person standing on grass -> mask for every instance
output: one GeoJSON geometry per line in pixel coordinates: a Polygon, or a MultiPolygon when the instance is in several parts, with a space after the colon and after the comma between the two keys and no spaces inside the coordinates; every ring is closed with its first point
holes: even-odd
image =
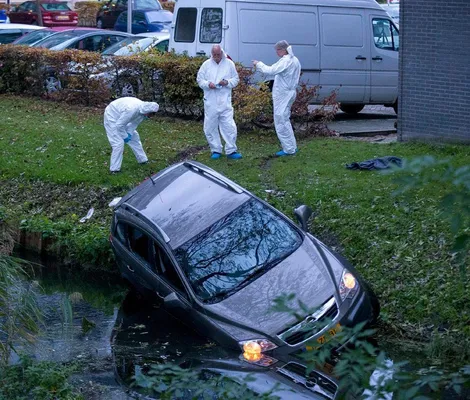
{"type": "Polygon", "coordinates": [[[225,153],[229,159],[241,159],[242,155],[237,152],[236,140],[237,136],[237,128],[234,120],[231,94],[233,88],[237,86],[239,82],[239,77],[234,64],[231,60],[227,58],[220,45],[213,45],[211,52],[211,58],[203,63],[198,72],[197,77],[197,82],[199,86],[204,92],[204,132],[210,147],[212,159],[220,159],[222,151],[221,135],[225,142],[225,153]]]}
{"type": "Polygon", "coordinates": [[[275,50],[280,60],[271,66],[267,66],[262,61],[253,60],[253,64],[257,70],[267,75],[274,76],[274,84],[272,92],[275,130],[283,148],[275,154],[280,157],[295,154],[297,151],[296,141],[290,119],[291,111],[291,107],[296,97],[296,89],[300,78],[301,66],[299,61],[294,55],[291,47],[286,40],[281,40],[275,44],[275,50]]]}
{"type": "Polygon", "coordinates": [[[122,97],[110,103],[106,108],[104,114],[104,125],[112,151],[110,163],[110,172],[114,174],[120,172],[123,156],[125,142],[130,146],[139,164],[146,164],[148,160],[142,145],[139,134],[136,130],[138,125],[146,118],[153,116],[159,110],[159,105],[154,102],[145,102],[133,97],[122,97]]]}

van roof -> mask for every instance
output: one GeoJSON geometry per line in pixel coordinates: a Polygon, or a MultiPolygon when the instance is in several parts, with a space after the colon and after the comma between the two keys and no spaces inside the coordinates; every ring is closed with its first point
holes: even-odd
{"type": "MultiPolygon", "coordinates": [[[[364,8],[368,8],[382,10],[381,6],[374,0],[293,0],[287,4],[294,5],[307,5],[322,6],[341,7],[364,8]]],[[[234,2],[259,3],[286,4],[285,0],[221,0],[227,2],[234,2]]],[[[204,5],[204,0],[200,2],[204,5]]]]}

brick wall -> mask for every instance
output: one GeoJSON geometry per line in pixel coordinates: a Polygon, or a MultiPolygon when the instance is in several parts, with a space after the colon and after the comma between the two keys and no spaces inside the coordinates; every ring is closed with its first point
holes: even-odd
{"type": "Polygon", "coordinates": [[[399,108],[398,131],[401,140],[450,141],[470,143],[470,0],[402,0],[400,7],[400,47],[399,108]]]}

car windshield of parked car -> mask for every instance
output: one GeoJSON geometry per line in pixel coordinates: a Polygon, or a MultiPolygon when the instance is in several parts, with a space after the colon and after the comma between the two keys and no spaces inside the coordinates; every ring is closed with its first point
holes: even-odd
{"type": "Polygon", "coordinates": [[[146,13],[146,15],[149,22],[150,23],[170,23],[172,20],[172,13],[154,11],[150,11],[146,13]]]}
{"type": "Polygon", "coordinates": [[[57,33],[51,30],[36,30],[38,31],[31,32],[23,36],[15,41],[14,44],[23,45],[30,45],[39,41],[55,33],[57,33]]]}
{"type": "Polygon", "coordinates": [[[51,48],[56,46],[64,42],[82,35],[88,31],[78,30],[72,30],[70,31],[62,32],[52,35],[49,37],[42,40],[34,45],[34,47],[51,48]]]}
{"type": "Polygon", "coordinates": [[[101,54],[105,55],[126,56],[138,53],[143,51],[150,46],[153,42],[154,38],[141,38],[131,37],[123,40],[111,46],[101,54]]]}
{"type": "Polygon", "coordinates": [[[65,2],[54,2],[52,3],[41,3],[42,8],[47,11],[71,11],[71,10],[65,2]]]}
{"type": "Polygon", "coordinates": [[[154,0],[135,0],[135,9],[138,10],[152,9],[153,10],[161,10],[162,8],[159,2],[154,0]]]}
{"type": "Polygon", "coordinates": [[[204,302],[213,303],[219,301],[240,289],[248,283],[274,266],[295,251],[302,244],[302,238],[295,228],[268,207],[256,199],[251,199],[175,250],[175,256],[198,297],[204,302]]]}

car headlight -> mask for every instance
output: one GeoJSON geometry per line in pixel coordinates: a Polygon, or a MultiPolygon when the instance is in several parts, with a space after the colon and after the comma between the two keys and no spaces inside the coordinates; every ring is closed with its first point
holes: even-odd
{"type": "Polygon", "coordinates": [[[341,280],[339,284],[339,289],[341,300],[343,301],[347,298],[352,298],[357,292],[359,288],[359,284],[357,280],[352,273],[350,273],[347,269],[343,269],[341,280]]]}
{"type": "Polygon", "coordinates": [[[243,360],[254,364],[266,366],[273,364],[276,360],[261,353],[274,349],[277,345],[268,340],[264,339],[252,339],[254,340],[243,341],[239,342],[239,343],[243,350],[241,357],[243,360]]]}

